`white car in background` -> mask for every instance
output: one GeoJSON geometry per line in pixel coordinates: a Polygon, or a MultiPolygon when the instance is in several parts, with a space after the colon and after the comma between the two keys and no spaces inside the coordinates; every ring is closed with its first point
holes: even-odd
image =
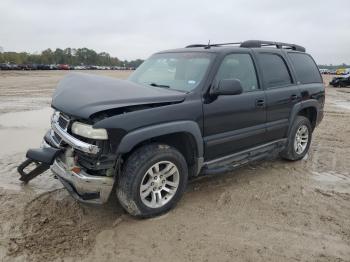
{"type": "Polygon", "coordinates": [[[323,74],[330,74],[330,70],[328,69],[319,69],[320,73],[323,74]]]}

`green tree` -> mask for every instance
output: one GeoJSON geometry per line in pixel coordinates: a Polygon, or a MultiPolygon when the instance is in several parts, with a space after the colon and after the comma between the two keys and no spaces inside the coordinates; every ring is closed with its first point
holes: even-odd
{"type": "Polygon", "coordinates": [[[89,65],[116,66],[136,67],[144,61],[139,59],[131,61],[121,61],[116,57],[111,57],[109,53],[105,52],[98,53],[91,49],[85,48],[80,48],[76,49],[67,47],[69,48],[62,49],[58,48],[54,51],[49,48],[43,51],[39,54],[36,53],[32,54],[24,52],[19,53],[13,52],[0,52],[0,62],[3,63],[30,64],[28,63],[43,64],[59,64],[82,65],[80,64],[89,65]]]}

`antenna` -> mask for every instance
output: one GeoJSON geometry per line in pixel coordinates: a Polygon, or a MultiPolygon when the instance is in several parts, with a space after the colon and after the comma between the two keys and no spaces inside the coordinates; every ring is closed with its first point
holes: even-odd
{"type": "Polygon", "coordinates": [[[210,49],[211,45],[210,44],[210,38],[207,45],[205,48],[206,49],[210,49]]]}

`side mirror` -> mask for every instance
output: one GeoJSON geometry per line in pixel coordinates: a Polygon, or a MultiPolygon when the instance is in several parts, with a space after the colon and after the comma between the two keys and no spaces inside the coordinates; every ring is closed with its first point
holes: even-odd
{"type": "Polygon", "coordinates": [[[215,95],[234,95],[241,94],[243,91],[242,86],[240,80],[236,79],[223,79],[221,80],[220,80],[218,85],[217,88],[211,90],[210,94],[215,95]]]}

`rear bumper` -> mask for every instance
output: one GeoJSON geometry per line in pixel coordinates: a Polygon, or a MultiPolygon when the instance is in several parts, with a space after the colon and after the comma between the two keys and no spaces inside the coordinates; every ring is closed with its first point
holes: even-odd
{"type": "Polygon", "coordinates": [[[51,166],[51,170],[59,179],[63,185],[64,185],[74,198],[82,202],[98,204],[102,204],[107,202],[113,187],[114,183],[114,177],[97,176],[93,176],[87,173],[82,170],[78,173],[71,171],[66,169],[65,164],[57,158],[51,166]]]}

